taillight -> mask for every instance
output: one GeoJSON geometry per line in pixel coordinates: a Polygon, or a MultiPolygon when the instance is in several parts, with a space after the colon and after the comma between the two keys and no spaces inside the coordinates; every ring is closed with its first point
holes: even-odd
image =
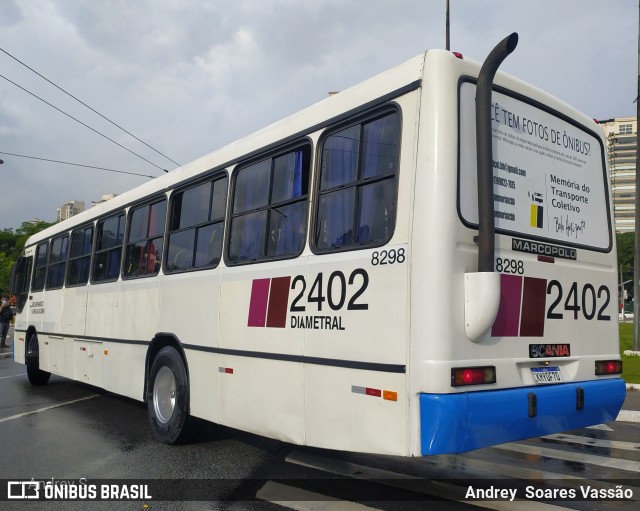
{"type": "Polygon", "coordinates": [[[496,383],[496,371],[495,366],[485,366],[481,367],[452,368],[451,373],[451,385],[455,387],[460,386],[489,384],[496,383]]]}
{"type": "Polygon", "coordinates": [[[595,361],[595,375],[602,375],[621,374],[622,370],[622,360],[607,360],[603,361],[595,361]]]}

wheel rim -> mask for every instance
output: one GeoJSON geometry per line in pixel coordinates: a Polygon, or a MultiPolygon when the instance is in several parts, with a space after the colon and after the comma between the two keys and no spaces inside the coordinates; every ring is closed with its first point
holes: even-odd
{"type": "Polygon", "coordinates": [[[154,381],[153,394],[153,403],[156,416],[159,422],[164,423],[169,422],[174,412],[176,401],[176,385],[175,378],[171,370],[164,365],[158,372],[154,381]]]}

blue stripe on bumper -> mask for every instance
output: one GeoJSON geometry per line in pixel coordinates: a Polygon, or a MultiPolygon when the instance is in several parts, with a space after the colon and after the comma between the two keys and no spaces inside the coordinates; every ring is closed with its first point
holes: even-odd
{"type": "Polygon", "coordinates": [[[622,406],[626,392],[625,382],[621,379],[602,380],[511,389],[450,394],[420,394],[421,435],[421,450],[423,455],[458,453],[507,442],[560,432],[614,420],[622,406]],[[537,416],[529,418],[529,394],[535,394],[537,402],[537,416]],[[578,388],[584,391],[584,409],[576,410],[578,388]]]}

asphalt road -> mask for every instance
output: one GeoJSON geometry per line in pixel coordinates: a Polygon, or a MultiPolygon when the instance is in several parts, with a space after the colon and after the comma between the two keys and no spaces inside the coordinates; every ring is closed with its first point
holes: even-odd
{"type": "MultiPolygon", "coordinates": [[[[149,480],[152,498],[133,501],[105,502],[29,502],[15,500],[0,502],[0,509],[86,510],[101,509],[146,510],[171,509],[280,510],[284,509],[365,511],[371,509],[397,510],[432,509],[526,509],[537,510],[584,509],[635,509],[640,499],[640,423],[618,422],[559,435],[498,446],[461,455],[411,459],[343,453],[299,447],[204,423],[199,440],[184,446],[165,446],[153,438],[143,404],[53,375],[47,387],[32,387],[28,382],[24,367],[8,359],[0,359],[0,491],[9,481],[37,480],[113,482],[149,480]],[[526,485],[540,492],[552,486],[577,492],[586,487],[613,491],[618,483],[633,493],[633,501],[570,501],[540,502],[536,496],[526,497],[526,485]],[[517,490],[518,503],[502,499],[471,502],[466,493],[470,484],[517,490]]],[[[630,399],[640,399],[638,391],[630,399]]]]}

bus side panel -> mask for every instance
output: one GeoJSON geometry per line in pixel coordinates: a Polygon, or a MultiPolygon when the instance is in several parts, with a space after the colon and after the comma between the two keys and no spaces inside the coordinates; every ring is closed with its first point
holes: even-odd
{"type": "MultiPolygon", "coordinates": [[[[102,362],[101,366],[102,374],[102,387],[109,391],[141,401],[145,398],[143,394],[145,373],[144,368],[148,346],[144,344],[114,343],[103,343],[102,348],[94,347],[94,353],[102,354],[102,362]]],[[[100,375],[96,373],[96,378],[100,375]]]]}
{"type": "Polygon", "coordinates": [[[219,369],[220,365],[219,360],[219,355],[216,353],[209,353],[201,351],[186,349],[185,353],[188,365],[190,386],[189,390],[190,394],[190,415],[197,417],[216,423],[220,423],[219,381],[220,377],[219,369]]]}
{"type": "Polygon", "coordinates": [[[62,331],[67,336],[83,336],[85,333],[85,325],[87,302],[87,285],[80,287],[76,287],[66,288],[61,291],[63,295],[62,324],[62,331]]]}
{"type": "Polygon", "coordinates": [[[292,261],[273,262],[268,265],[258,264],[222,269],[219,348],[222,352],[219,357],[219,382],[220,422],[226,425],[273,438],[300,444],[304,443],[303,410],[302,365],[299,360],[303,353],[303,331],[287,328],[287,313],[292,296],[291,285],[296,276],[304,273],[304,266],[306,258],[302,257],[292,261]]]}
{"type": "Polygon", "coordinates": [[[309,259],[306,280],[297,282],[293,291],[293,299],[288,326],[305,333],[304,356],[387,364],[405,365],[407,361],[407,303],[409,248],[406,243],[396,244],[392,242],[378,249],[359,250],[309,259]]]}
{"type": "Polygon", "coordinates": [[[108,355],[108,350],[105,350],[103,341],[83,341],[77,340],[72,343],[71,348],[74,352],[73,356],[75,363],[75,379],[99,387],[103,386],[103,369],[104,357],[108,355]]]}
{"type": "Polygon", "coordinates": [[[63,309],[64,298],[61,291],[50,292],[42,291],[32,294],[32,299],[26,304],[30,309],[30,313],[33,320],[32,324],[36,329],[38,336],[40,366],[43,370],[55,373],[70,378],[74,378],[74,364],[72,359],[65,356],[65,344],[61,332],[61,313],[63,309]]]}
{"type": "Polygon", "coordinates": [[[302,364],[257,358],[220,355],[219,362],[224,371],[219,371],[220,389],[219,397],[221,410],[220,422],[224,425],[283,441],[300,445],[304,444],[302,388],[302,364]]]}
{"type": "Polygon", "coordinates": [[[117,306],[118,310],[118,321],[114,326],[115,338],[121,339],[150,342],[158,331],[159,305],[159,277],[128,280],[122,282],[117,306]]]}
{"type": "Polygon", "coordinates": [[[406,374],[397,374],[363,370],[357,371],[349,369],[306,364],[304,369],[305,389],[305,421],[307,444],[318,447],[359,452],[370,452],[393,455],[408,455],[408,434],[407,419],[408,397],[406,391],[406,374]]]}
{"type": "Polygon", "coordinates": [[[163,276],[160,284],[160,308],[157,331],[173,335],[185,347],[190,383],[190,414],[214,422],[219,422],[220,405],[218,397],[219,373],[218,353],[208,353],[204,350],[218,348],[219,299],[220,291],[220,269],[163,276]]]}
{"type": "MultiPolygon", "coordinates": [[[[94,340],[103,340],[103,350],[94,349],[94,353],[99,353],[102,358],[101,370],[102,388],[138,400],[143,400],[144,376],[144,366],[150,329],[144,326],[146,320],[156,324],[157,308],[152,312],[153,316],[141,319],[136,312],[140,310],[133,305],[134,299],[131,295],[124,299],[125,294],[121,292],[122,281],[90,286],[88,290],[86,329],[86,336],[94,340]],[[128,305],[129,313],[125,316],[124,309],[128,305]],[[138,341],[137,345],[130,341],[138,341]]],[[[80,371],[86,364],[80,358],[76,364],[80,371]]],[[[75,351],[78,357],[84,356],[79,344],[75,351]]],[[[136,299],[144,299],[139,294],[136,299]]],[[[133,296],[137,293],[130,291],[133,296]]]]}

